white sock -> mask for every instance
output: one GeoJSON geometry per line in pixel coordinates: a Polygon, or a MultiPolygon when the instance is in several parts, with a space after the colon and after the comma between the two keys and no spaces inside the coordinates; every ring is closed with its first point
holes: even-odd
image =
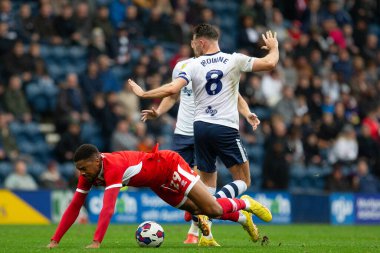
{"type": "Polygon", "coordinates": [[[246,216],[241,213],[243,212],[239,211],[239,217],[237,222],[241,224],[244,224],[246,221],[246,216]]]}
{"type": "Polygon", "coordinates": [[[244,209],[245,210],[249,210],[251,206],[250,202],[248,200],[244,199],[243,201],[245,202],[246,206],[244,209]]]}
{"type": "Polygon", "coordinates": [[[194,221],[191,221],[191,225],[189,229],[188,234],[191,234],[195,236],[198,236],[198,223],[194,221]]]}

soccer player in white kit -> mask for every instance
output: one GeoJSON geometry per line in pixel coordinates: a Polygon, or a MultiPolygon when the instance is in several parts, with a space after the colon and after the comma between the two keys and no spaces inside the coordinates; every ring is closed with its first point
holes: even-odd
{"type": "MultiPolygon", "coordinates": [[[[215,163],[217,155],[229,170],[240,178],[245,178],[246,185],[240,185],[241,189],[246,189],[250,184],[250,171],[245,150],[241,143],[238,128],[238,122],[239,118],[237,109],[238,91],[240,72],[267,71],[274,69],[279,59],[278,42],[276,36],[269,31],[261,37],[266,45],[262,47],[270,52],[265,57],[256,58],[237,53],[229,54],[220,51],[218,43],[219,35],[216,29],[208,24],[199,24],[194,30],[192,43],[196,55],[201,55],[186,66],[175,80],[154,90],[145,91],[133,81],[128,81],[134,93],[143,98],[155,98],[164,97],[176,94],[191,81],[195,99],[194,134],[196,154],[198,158],[197,165],[202,180],[208,187],[216,187],[216,172],[215,163]]],[[[269,211],[266,221],[271,220],[271,215],[269,211]]]]}
{"type": "MultiPolygon", "coordinates": [[[[149,119],[155,119],[170,110],[179,98],[180,102],[175,130],[174,132],[172,150],[178,152],[191,167],[196,168],[195,158],[193,126],[195,106],[194,102],[194,98],[192,90],[192,84],[190,81],[186,86],[181,89],[180,94],[176,94],[163,99],[157,109],[145,110],[142,111],[142,121],[145,121],[149,119]]],[[[238,104],[238,110],[251,125],[255,131],[260,122],[256,115],[250,112],[249,106],[239,93],[238,104]]],[[[221,188],[217,195],[218,197],[225,196],[236,197],[243,192],[235,192],[235,189],[239,189],[238,185],[245,184],[243,180],[238,179],[221,188]]],[[[184,243],[189,244],[194,243],[198,243],[198,222],[193,218],[185,242],[184,243]]],[[[172,74],[172,78],[174,81],[190,61],[195,58],[191,58],[185,60],[179,61],[174,68],[172,74]]],[[[213,233],[210,233],[209,238],[206,244],[217,244],[216,241],[211,239],[213,233]]],[[[213,195],[215,195],[216,189],[212,187],[209,187],[209,192],[213,195]]],[[[231,176],[235,178],[235,174],[231,176]]],[[[201,238],[200,244],[202,244],[202,240],[201,238]]]]}

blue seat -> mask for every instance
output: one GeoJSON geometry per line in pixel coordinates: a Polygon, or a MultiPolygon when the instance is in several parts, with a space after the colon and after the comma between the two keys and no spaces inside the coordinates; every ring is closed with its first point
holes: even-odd
{"type": "Polygon", "coordinates": [[[13,167],[12,163],[8,162],[3,162],[5,161],[1,162],[0,163],[0,181],[4,181],[5,178],[13,171],[13,167]]]}
{"type": "Polygon", "coordinates": [[[42,173],[46,170],[46,166],[44,164],[37,162],[33,161],[35,162],[30,163],[27,165],[28,171],[34,178],[38,179],[42,173]]]}
{"type": "Polygon", "coordinates": [[[73,163],[69,162],[58,165],[60,166],[59,167],[59,170],[62,176],[67,180],[75,176],[75,167],[73,163]]]}

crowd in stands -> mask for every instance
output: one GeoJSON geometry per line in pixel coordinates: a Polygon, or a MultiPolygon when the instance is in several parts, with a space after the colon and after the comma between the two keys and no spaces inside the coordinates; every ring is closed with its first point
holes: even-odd
{"type": "MultiPolygon", "coordinates": [[[[101,151],[132,150],[150,151],[155,143],[159,142],[162,149],[170,149],[171,139],[175,124],[177,107],[155,121],[140,122],[140,110],[157,106],[161,100],[141,100],[131,93],[125,81],[130,77],[146,89],[152,89],[170,80],[173,67],[178,61],[192,56],[190,44],[192,26],[204,22],[219,26],[221,33],[221,48],[227,52],[239,52],[258,57],[266,55],[260,35],[268,29],[277,32],[280,48],[280,62],[274,71],[267,73],[242,73],[239,91],[262,122],[255,132],[242,118],[240,130],[251,164],[253,190],[336,191],[380,192],[380,6],[377,0],[176,0],[11,0],[0,0],[0,187],[30,190],[41,188],[65,189],[75,184],[76,172],[72,163],[73,153],[81,143],[94,143],[101,151]]],[[[219,184],[229,181],[229,173],[219,164],[219,184]]]]}

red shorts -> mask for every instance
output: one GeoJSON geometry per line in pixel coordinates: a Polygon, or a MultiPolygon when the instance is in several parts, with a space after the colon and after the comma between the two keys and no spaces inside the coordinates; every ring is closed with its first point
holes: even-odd
{"type": "Polygon", "coordinates": [[[166,161],[167,168],[165,180],[161,181],[161,184],[155,186],[151,188],[159,197],[172,206],[178,208],[184,204],[187,199],[187,195],[199,179],[199,175],[194,172],[180,155],[172,151],[163,150],[165,151],[159,151],[159,155],[166,161]]]}

